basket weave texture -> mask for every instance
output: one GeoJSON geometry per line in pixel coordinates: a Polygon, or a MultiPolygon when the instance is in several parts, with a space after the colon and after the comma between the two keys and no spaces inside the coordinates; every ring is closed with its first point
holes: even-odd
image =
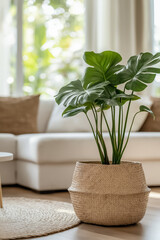
{"type": "Polygon", "coordinates": [[[141,163],[133,162],[123,162],[119,165],[103,165],[97,162],[77,162],[73,176],[72,184],[69,190],[74,209],[79,219],[84,222],[96,224],[101,225],[127,225],[136,223],[140,221],[143,217],[145,213],[148,201],[148,197],[150,190],[146,185],[145,177],[141,163]]]}

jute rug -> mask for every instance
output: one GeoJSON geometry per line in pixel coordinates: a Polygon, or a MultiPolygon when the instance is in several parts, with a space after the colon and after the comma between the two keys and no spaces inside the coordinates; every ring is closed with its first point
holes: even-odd
{"type": "Polygon", "coordinates": [[[72,206],[72,204],[68,203],[53,201],[35,199],[23,198],[3,198],[3,209],[0,209],[0,239],[22,239],[31,237],[35,237],[47,235],[53,233],[59,232],[73,227],[79,224],[80,220],[76,216],[72,206]]]}

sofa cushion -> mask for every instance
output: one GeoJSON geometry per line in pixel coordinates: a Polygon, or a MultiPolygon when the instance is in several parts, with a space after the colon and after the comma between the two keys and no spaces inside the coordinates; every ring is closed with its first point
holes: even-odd
{"type": "Polygon", "coordinates": [[[140,131],[145,132],[160,132],[160,98],[152,98],[153,103],[151,109],[153,112],[155,116],[155,119],[152,118],[154,117],[150,114],[149,113],[141,129],[140,130],[140,131]]]}
{"type": "Polygon", "coordinates": [[[28,96],[15,98],[11,97],[0,97],[0,132],[3,133],[23,134],[26,133],[36,133],[37,131],[37,119],[38,109],[39,99],[39,95],[34,95],[36,96],[28,96]]]}
{"type": "Polygon", "coordinates": [[[40,98],[38,112],[38,132],[45,132],[47,127],[50,116],[52,112],[53,108],[55,104],[54,100],[52,99],[47,99],[49,100],[43,99],[40,98]]]}
{"type": "Polygon", "coordinates": [[[132,133],[125,151],[123,156],[123,160],[134,161],[142,161],[142,163],[144,159],[146,161],[159,160],[160,158],[160,153],[159,149],[160,143],[160,134],[159,132],[155,133],[151,132],[146,132],[140,133],[142,132],[135,132],[137,133],[132,133]]]}
{"type": "MultiPolygon", "coordinates": [[[[84,113],[80,113],[77,115],[73,117],[69,117],[65,118],[62,117],[62,114],[65,109],[66,108],[62,105],[59,105],[55,104],[55,106],[53,110],[47,126],[46,132],[51,133],[57,132],[61,133],[66,132],[91,132],[91,128],[86,117],[84,113]]],[[[93,123],[93,118],[91,112],[89,112],[89,116],[93,123]]]]}
{"type": "Polygon", "coordinates": [[[40,191],[61,190],[68,189],[68,188],[71,184],[73,172],[75,167],[75,163],[66,163],[60,164],[62,163],[46,164],[36,164],[28,161],[18,160],[17,163],[17,183],[23,186],[40,191]]]}
{"type": "Polygon", "coordinates": [[[16,158],[16,151],[17,141],[16,136],[12,134],[9,134],[5,133],[7,134],[0,133],[0,152],[8,152],[13,153],[14,157],[15,160],[16,158]]]}
{"type": "MultiPolygon", "coordinates": [[[[129,131],[132,121],[133,118],[136,112],[137,113],[139,111],[139,107],[142,105],[146,105],[149,109],[151,107],[152,103],[151,99],[148,97],[142,97],[142,98],[136,101],[132,101],[131,104],[129,113],[128,118],[127,124],[126,131],[129,131]]],[[[135,132],[139,131],[146,119],[148,115],[147,112],[142,112],[138,114],[137,115],[134,121],[131,132],[135,132]]],[[[108,111],[107,116],[109,125],[112,126],[112,120],[111,113],[112,112],[108,111]]],[[[116,107],[116,131],[118,131],[118,107],[116,107]]],[[[129,104],[125,104],[123,107],[123,112],[124,116],[126,116],[128,105],[129,104]]]]}
{"type": "MultiPolygon", "coordinates": [[[[20,159],[42,164],[44,163],[71,162],[91,160],[99,160],[99,156],[97,148],[92,133],[44,133],[42,134],[33,134],[19,135],[17,138],[17,158],[20,159]]],[[[160,159],[160,153],[159,149],[160,143],[160,133],[132,133],[127,147],[123,157],[124,160],[132,161],[145,160],[153,160],[160,159]]],[[[107,144],[109,156],[111,158],[112,149],[110,144],[109,137],[108,133],[105,133],[106,144],[107,144]]]]}
{"type": "MultiPolygon", "coordinates": [[[[63,105],[57,105],[56,102],[50,118],[48,124],[46,131],[47,132],[52,133],[57,132],[61,133],[62,132],[91,132],[91,128],[86,117],[84,113],[80,113],[77,115],[72,117],[64,118],[63,119],[62,114],[65,108],[63,105]]],[[[152,101],[147,97],[143,97],[137,101],[133,101],[131,104],[129,117],[128,118],[128,122],[127,126],[126,131],[129,131],[132,120],[135,113],[139,111],[140,104],[141,105],[145,105],[150,108],[152,101]]],[[[147,112],[143,112],[143,113],[138,114],[135,119],[132,129],[133,132],[139,131],[144,122],[147,117],[147,112]]],[[[110,128],[112,125],[112,118],[110,108],[106,113],[106,117],[108,121],[110,128]]],[[[94,127],[94,120],[93,115],[91,111],[90,112],[89,110],[88,115],[94,127]]],[[[118,107],[116,107],[116,126],[118,126],[118,117],[119,111],[118,107]]],[[[124,104],[123,110],[124,116],[126,115],[128,104],[124,104]]],[[[103,131],[106,131],[107,129],[105,124],[103,120],[103,131]]],[[[116,130],[118,131],[117,127],[116,130]]]]}
{"type": "Polygon", "coordinates": [[[27,160],[40,163],[66,162],[74,162],[80,160],[84,160],[86,159],[91,160],[93,155],[98,160],[98,155],[97,148],[91,133],[43,133],[41,134],[33,134],[19,135],[17,139],[17,149],[18,159],[27,160]]]}

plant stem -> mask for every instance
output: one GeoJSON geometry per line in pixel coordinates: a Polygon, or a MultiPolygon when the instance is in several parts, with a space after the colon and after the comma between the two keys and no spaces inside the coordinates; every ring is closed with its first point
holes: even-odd
{"type": "Polygon", "coordinates": [[[109,161],[106,147],[105,142],[103,136],[104,135],[101,135],[99,131],[97,133],[102,146],[104,153],[105,164],[108,164],[109,166],[109,161]]]}
{"type": "Polygon", "coordinates": [[[104,156],[104,164],[109,164],[109,161],[106,147],[105,142],[103,137],[102,128],[102,117],[100,120],[100,131],[99,133],[98,124],[98,115],[95,107],[93,104],[93,110],[95,114],[96,131],[97,140],[99,140],[101,144],[103,150],[104,156]]]}
{"type": "Polygon", "coordinates": [[[105,115],[104,111],[102,109],[103,116],[108,130],[110,137],[111,141],[112,139],[111,130],[110,130],[108,122],[105,115]]]}
{"type": "Polygon", "coordinates": [[[100,150],[102,157],[103,155],[103,160],[101,157],[102,164],[105,164],[106,161],[105,160],[106,155],[105,157],[105,150],[104,152],[103,146],[101,142],[99,138],[98,129],[98,117],[96,109],[93,103],[92,105],[92,109],[91,107],[92,110],[95,122],[96,132],[95,136],[96,136],[97,143],[99,148],[99,152],[100,150]],[[103,148],[103,153],[102,151],[103,148]],[[100,141],[100,143],[98,142],[100,141]],[[101,143],[101,147],[100,145],[101,143]],[[101,148],[102,146],[102,150],[101,148]]]}
{"type": "Polygon", "coordinates": [[[122,135],[121,144],[120,145],[118,154],[119,156],[118,162],[120,163],[120,162],[122,155],[121,153],[124,141],[124,140],[126,129],[128,119],[129,109],[130,111],[131,100],[129,100],[128,106],[127,110],[126,117],[123,130],[121,131],[123,132],[122,135]]]}
{"type": "Polygon", "coordinates": [[[129,140],[130,135],[134,121],[137,114],[141,112],[140,111],[136,113],[135,114],[132,120],[128,134],[126,142],[120,156],[120,160],[122,157],[124,152],[129,140]]]}
{"type": "Polygon", "coordinates": [[[104,111],[103,112],[103,116],[107,127],[110,138],[112,145],[112,151],[114,152],[115,151],[114,146],[114,141],[110,128],[106,117],[104,111]]]}
{"type": "Polygon", "coordinates": [[[102,136],[102,127],[103,113],[103,108],[102,107],[104,106],[101,106],[100,119],[100,133],[102,136]]]}
{"type": "Polygon", "coordinates": [[[112,157],[112,163],[114,164],[116,163],[117,155],[117,150],[116,135],[115,120],[115,106],[113,106],[111,107],[112,121],[112,133],[113,145],[112,143],[113,147],[112,145],[113,150],[112,157]]]}
{"type": "Polygon", "coordinates": [[[121,118],[122,108],[123,107],[119,106],[119,112],[118,125],[118,149],[119,151],[119,147],[121,142],[121,118]]]}
{"type": "Polygon", "coordinates": [[[96,135],[94,129],[90,120],[87,114],[88,113],[85,113],[87,118],[92,130],[93,135],[97,145],[99,152],[102,164],[104,164],[104,156],[101,149],[96,135]]]}
{"type": "Polygon", "coordinates": [[[121,116],[121,135],[122,137],[123,129],[123,104],[121,107],[121,113],[122,111],[121,116]]]}
{"type": "Polygon", "coordinates": [[[107,150],[103,136],[103,128],[102,130],[103,123],[103,106],[101,106],[100,121],[100,134],[102,137],[101,141],[102,141],[103,146],[106,159],[109,165],[108,153],[107,155],[107,150]]]}

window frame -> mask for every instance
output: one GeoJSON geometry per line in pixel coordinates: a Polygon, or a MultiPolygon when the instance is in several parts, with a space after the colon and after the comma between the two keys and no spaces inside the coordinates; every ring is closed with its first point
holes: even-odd
{"type": "Polygon", "coordinates": [[[24,82],[23,75],[23,57],[22,53],[23,49],[23,0],[15,0],[16,8],[17,9],[16,14],[16,23],[17,27],[16,38],[17,38],[16,43],[16,72],[15,87],[12,95],[19,96],[25,95],[23,93],[23,86],[24,82]]]}

